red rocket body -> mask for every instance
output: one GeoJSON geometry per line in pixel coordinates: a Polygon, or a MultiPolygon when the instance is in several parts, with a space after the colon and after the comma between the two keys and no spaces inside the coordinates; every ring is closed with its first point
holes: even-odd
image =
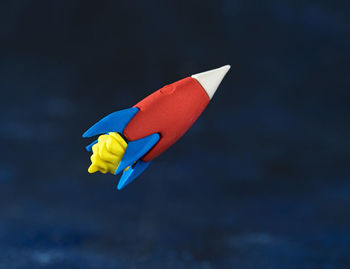
{"type": "Polygon", "coordinates": [[[208,95],[198,81],[190,76],[174,83],[167,85],[153,93],[135,105],[140,110],[129,123],[124,130],[125,137],[130,141],[134,141],[155,133],[160,134],[160,139],[148,153],[142,157],[143,161],[148,162],[156,157],[166,150],[187,132],[187,131],[198,118],[208,104],[210,100],[208,95]]]}

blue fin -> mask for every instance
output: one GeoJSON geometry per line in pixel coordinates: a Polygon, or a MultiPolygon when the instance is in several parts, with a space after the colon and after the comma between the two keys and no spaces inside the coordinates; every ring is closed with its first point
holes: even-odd
{"type": "Polygon", "coordinates": [[[117,168],[115,174],[117,174],[122,171],[126,168],[131,165],[139,159],[144,155],[157,143],[160,138],[159,133],[154,133],[156,134],[153,134],[137,140],[129,142],[123,157],[117,168]]]}
{"type": "Polygon", "coordinates": [[[120,190],[133,181],[137,177],[148,167],[151,162],[152,161],[147,162],[141,161],[143,160],[139,160],[127,170],[123,172],[122,176],[118,184],[117,189],[120,190]]]}
{"type": "Polygon", "coordinates": [[[139,110],[139,109],[135,107],[131,107],[133,108],[126,109],[112,113],[108,115],[99,121],[87,130],[83,135],[84,138],[89,137],[90,137],[104,133],[111,132],[117,132],[122,133],[129,122],[135,115],[139,110]]]}
{"type": "Polygon", "coordinates": [[[93,151],[92,150],[92,146],[98,142],[98,140],[96,140],[84,148],[89,152],[93,151]]]}

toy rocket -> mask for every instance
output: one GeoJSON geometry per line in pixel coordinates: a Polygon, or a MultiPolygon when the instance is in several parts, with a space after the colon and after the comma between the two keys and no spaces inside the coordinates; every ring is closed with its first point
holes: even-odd
{"type": "Polygon", "coordinates": [[[229,64],[225,66],[205,72],[196,74],[165,86],[150,95],[132,107],[127,109],[112,113],[105,117],[95,124],[83,134],[84,138],[99,135],[111,140],[102,146],[101,144],[99,150],[97,143],[102,142],[102,139],[97,140],[85,148],[89,151],[95,148],[102,156],[106,156],[105,161],[117,168],[110,170],[116,175],[123,171],[121,178],[118,184],[119,190],[131,182],[143,172],[149,165],[151,161],[166,150],[178,140],[192,125],[195,122],[211,100],[222,80],[230,68],[229,64]],[[102,150],[112,149],[112,141],[120,141],[120,149],[115,155],[111,154],[107,156],[102,150]],[[106,137],[108,134],[113,135],[114,139],[106,137]]]}

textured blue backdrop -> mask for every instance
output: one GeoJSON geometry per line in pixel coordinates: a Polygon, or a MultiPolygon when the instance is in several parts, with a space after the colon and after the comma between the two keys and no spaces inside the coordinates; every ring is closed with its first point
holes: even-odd
{"type": "Polygon", "coordinates": [[[349,66],[350,30],[349,1],[306,1],[284,0],[252,1],[241,0],[201,1],[17,1],[1,1],[0,8],[0,61],[1,117],[0,132],[1,146],[0,169],[0,268],[296,268],[350,268],[350,145],[349,66]],[[196,124],[174,147],[158,158],[137,181],[122,191],[116,192],[117,177],[98,174],[88,175],[89,155],[83,148],[89,143],[80,136],[92,123],[110,112],[129,107],[160,87],[191,74],[224,65],[231,64],[232,68],[209,106],[196,124]]]}

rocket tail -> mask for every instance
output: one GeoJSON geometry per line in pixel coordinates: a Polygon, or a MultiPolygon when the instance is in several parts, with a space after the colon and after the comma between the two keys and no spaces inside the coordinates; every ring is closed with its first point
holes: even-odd
{"type": "MultiPolygon", "coordinates": [[[[121,189],[131,182],[138,176],[149,166],[150,162],[145,162],[141,159],[159,140],[161,136],[157,133],[156,133],[134,141],[129,141],[122,159],[119,164],[116,170],[115,175],[123,171],[121,178],[118,184],[118,189],[121,189]],[[125,170],[128,166],[129,168],[125,170]]],[[[131,108],[115,112],[108,115],[89,128],[83,135],[84,138],[103,134],[111,132],[117,132],[122,134],[125,128],[140,109],[133,107],[131,108]]],[[[96,140],[85,148],[89,151],[91,151],[92,147],[98,141],[96,140]]]]}

